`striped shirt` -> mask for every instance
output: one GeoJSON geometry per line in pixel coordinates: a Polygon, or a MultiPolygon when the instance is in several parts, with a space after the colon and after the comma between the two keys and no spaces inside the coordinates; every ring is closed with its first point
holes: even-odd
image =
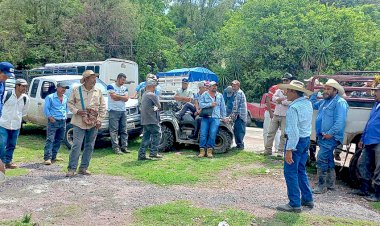
{"type": "Polygon", "coordinates": [[[291,150],[296,151],[296,147],[300,138],[310,137],[311,132],[312,120],[313,110],[311,102],[304,97],[300,97],[292,102],[289,107],[286,113],[286,125],[285,132],[288,138],[286,148],[286,150],[291,150]]]}

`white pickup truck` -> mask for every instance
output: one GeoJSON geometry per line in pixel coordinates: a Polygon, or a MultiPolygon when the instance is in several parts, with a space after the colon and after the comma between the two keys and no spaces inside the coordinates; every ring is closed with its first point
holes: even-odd
{"type": "MultiPolygon", "coordinates": [[[[30,98],[30,103],[27,115],[23,120],[26,122],[30,122],[34,124],[45,126],[47,125],[47,119],[44,115],[43,110],[45,97],[50,94],[56,92],[56,83],[63,81],[66,83],[70,84],[70,89],[66,90],[66,95],[70,96],[73,87],[80,85],[80,80],[83,76],[73,75],[54,75],[52,76],[44,76],[33,78],[30,84],[28,94],[30,98]]],[[[142,130],[140,123],[141,118],[138,109],[137,100],[130,99],[126,102],[127,120],[127,127],[129,135],[132,137],[140,135],[142,130]]],[[[64,142],[68,148],[71,148],[73,136],[73,130],[70,122],[72,114],[70,111],[67,116],[67,124],[64,142]]],[[[105,118],[99,131],[98,137],[108,136],[109,132],[108,125],[109,125],[108,116],[108,112],[105,118]]],[[[96,87],[102,90],[106,103],[106,105],[108,101],[106,87],[105,83],[99,79],[97,79],[96,87]]]]}

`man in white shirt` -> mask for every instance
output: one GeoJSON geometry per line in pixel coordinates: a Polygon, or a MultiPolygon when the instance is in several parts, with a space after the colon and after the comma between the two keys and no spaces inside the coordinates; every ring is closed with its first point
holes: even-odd
{"type": "MultiPolygon", "coordinates": [[[[279,128],[281,129],[281,134],[279,147],[279,151],[283,151],[285,142],[285,138],[284,134],[286,117],[286,112],[288,108],[288,106],[291,102],[287,100],[287,98],[285,95],[283,90],[279,89],[278,88],[273,96],[272,101],[276,103],[275,112],[274,110],[274,115],[271,122],[267,138],[267,141],[265,145],[265,150],[264,155],[272,155],[272,149],[275,136],[279,128]]],[[[283,80],[283,84],[289,84],[292,80],[296,80],[296,77],[295,77],[289,73],[285,73],[282,79],[283,80]]]]}
{"type": "Polygon", "coordinates": [[[117,81],[114,83],[107,86],[108,94],[108,101],[109,123],[109,128],[111,139],[112,144],[112,148],[116,154],[130,153],[127,149],[128,144],[127,121],[126,108],[125,103],[129,100],[128,93],[128,89],[124,85],[126,81],[126,74],[120,73],[117,77],[117,81]],[[120,136],[120,145],[119,142],[119,134],[120,136]]]}
{"type": "Polygon", "coordinates": [[[21,126],[22,121],[22,117],[26,115],[29,103],[29,99],[25,93],[28,85],[24,79],[16,79],[15,91],[5,91],[3,98],[3,109],[2,115],[0,119],[0,158],[4,163],[6,168],[11,169],[17,168],[17,165],[12,162],[14,150],[16,146],[19,133],[21,126]]]}

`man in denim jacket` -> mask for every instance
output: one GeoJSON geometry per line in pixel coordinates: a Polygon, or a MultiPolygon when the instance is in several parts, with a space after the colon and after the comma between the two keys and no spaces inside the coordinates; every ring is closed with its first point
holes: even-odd
{"type": "Polygon", "coordinates": [[[203,117],[201,122],[200,139],[200,153],[197,157],[205,157],[206,154],[205,151],[207,148],[207,157],[211,158],[213,157],[212,153],[215,146],[215,141],[220,122],[220,118],[227,122],[226,115],[226,111],[224,99],[222,94],[217,92],[217,83],[213,81],[210,84],[210,88],[208,92],[203,93],[199,100],[200,108],[202,109],[210,107],[213,107],[213,111],[211,117],[203,117]]]}
{"type": "Polygon", "coordinates": [[[316,131],[317,141],[320,148],[317,158],[317,166],[318,184],[317,188],[313,190],[313,193],[318,194],[326,193],[327,189],[335,190],[335,178],[336,180],[334,157],[333,151],[338,145],[343,143],[344,133],[348,108],[347,102],[341,97],[345,92],[343,87],[338,82],[333,79],[329,79],[325,85],[323,93],[323,100],[318,101],[316,92],[310,98],[314,109],[318,111],[316,122],[316,131]]]}

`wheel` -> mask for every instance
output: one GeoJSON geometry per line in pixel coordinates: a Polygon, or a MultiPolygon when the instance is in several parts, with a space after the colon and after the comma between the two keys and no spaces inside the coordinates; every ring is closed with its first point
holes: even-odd
{"type": "Polygon", "coordinates": [[[247,119],[246,126],[250,126],[248,127],[252,126],[253,123],[252,118],[250,113],[248,113],[247,119]]]}
{"type": "Polygon", "coordinates": [[[68,149],[71,149],[71,147],[73,144],[73,127],[71,123],[67,123],[66,125],[66,129],[64,138],[64,142],[68,149]]]}
{"type": "Polygon", "coordinates": [[[218,154],[225,153],[230,149],[232,142],[232,137],[229,132],[225,130],[227,129],[220,128],[218,131],[216,138],[215,143],[214,153],[218,154]]]}
{"type": "Polygon", "coordinates": [[[256,126],[259,128],[263,128],[264,122],[260,121],[255,121],[256,126]]]}
{"type": "Polygon", "coordinates": [[[360,186],[359,174],[357,164],[358,166],[358,161],[361,155],[362,151],[362,149],[358,149],[352,157],[350,161],[349,168],[349,182],[350,186],[354,187],[358,187],[359,184],[360,186]]]}
{"type": "Polygon", "coordinates": [[[161,140],[158,149],[161,152],[166,152],[171,150],[173,145],[174,145],[174,134],[172,130],[167,126],[166,125],[162,125],[161,129],[162,133],[161,140]]]}

